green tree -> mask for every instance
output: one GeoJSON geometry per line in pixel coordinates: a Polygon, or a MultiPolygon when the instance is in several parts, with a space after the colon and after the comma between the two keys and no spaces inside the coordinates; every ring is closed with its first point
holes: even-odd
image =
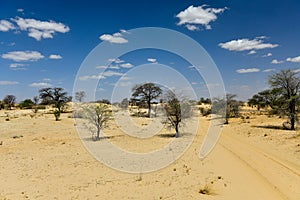
{"type": "Polygon", "coordinates": [[[274,74],[269,77],[269,83],[272,88],[280,92],[277,98],[278,100],[281,104],[280,108],[277,108],[281,111],[280,112],[288,116],[291,130],[295,130],[295,123],[297,120],[297,116],[298,112],[297,107],[299,100],[300,79],[298,73],[296,71],[289,69],[286,70],[282,70],[279,72],[274,74]]]}
{"type": "Polygon", "coordinates": [[[27,109],[31,109],[33,107],[34,103],[31,99],[26,99],[20,103],[19,106],[19,107],[23,109],[23,108],[27,109]]]}
{"type": "Polygon", "coordinates": [[[58,121],[61,113],[63,110],[63,109],[67,102],[70,102],[72,98],[69,96],[67,96],[67,92],[65,92],[63,88],[44,88],[39,90],[40,96],[43,102],[47,102],[49,104],[53,104],[56,109],[54,112],[55,117],[56,121],[58,121]]]}
{"type": "Polygon", "coordinates": [[[146,103],[148,107],[148,116],[150,119],[151,113],[151,102],[159,97],[162,93],[162,92],[161,88],[157,85],[153,83],[147,83],[140,85],[136,85],[136,86],[132,88],[133,93],[132,96],[133,98],[131,99],[137,99],[141,101],[139,102],[146,102],[146,103]]]}

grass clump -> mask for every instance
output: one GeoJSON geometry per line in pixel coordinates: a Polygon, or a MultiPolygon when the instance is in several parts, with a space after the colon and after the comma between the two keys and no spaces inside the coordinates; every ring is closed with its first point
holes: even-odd
{"type": "Polygon", "coordinates": [[[210,185],[206,184],[203,188],[200,188],[199,193],[205,195],[213,195],[214,194],[213,191],[212,187],[210,185]]]}

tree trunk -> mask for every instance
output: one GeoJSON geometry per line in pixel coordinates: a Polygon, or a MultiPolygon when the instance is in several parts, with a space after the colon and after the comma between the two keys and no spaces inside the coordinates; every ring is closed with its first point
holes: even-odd
{"type": "Polygon", "coordinates": [[[290,118],[291,126],[291,130],[295,130],[295,113],[296,115],[295,111],[296,109],[295,106],[296,108],[296,104],[295,100],[292,100],[290,103],[289,108],[290,106],[290,118]]]}
{"type": "Polygon", "coordinates": [[[148,103],[148,117],[151,118],[151,102],[150,101],[146,102],[148,103]]]}
{"type": "Polygon", "coordinates": [[[178,128],[179,124],[176,124],[175,128],[176,132],[175,136],[177,139],[180,135],[179,130],[179,126],[178,128]]]}
{"type": "Polygon", "coordinates": [[[96,140],[100,140],[100,135],[101,129],[98,125],[97,127],[97,131],[96,140]]]}

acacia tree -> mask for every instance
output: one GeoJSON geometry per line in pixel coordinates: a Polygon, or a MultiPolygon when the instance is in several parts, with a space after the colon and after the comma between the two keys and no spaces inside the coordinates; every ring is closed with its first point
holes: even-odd
{"type": "Polygon", "coordinates": [[[167,119],[166,123],[167,123],[172,127],[174,128],[176,132],[175,137],[179,137],[180,135],[179,128],[184,119],[186,119],[192,116],[192,108],[189,102],[188,101],[184,101],[180,102],[178,98],[176,96],[174,92],[169,91],[167,93],[167,97],[165,105],[164,103],[165,112],[166,110],[167,119]]]}
{"type": "Polygon", "coordinates": [[[90,127],[88,127],[92,133],[92,139],[95,140],[99,140],[100,138],[102,128],[103,129],[110,118],[111,116],[111,111],[108,106],[109,105],[105,104],[99,103],[101,104],[95,104],[89,105],[86,107],[84,109],[85,118],[89,121],[92,126],[90,127]],[[96,129],[96,135],[94,138],[94,129],[96,129]]]}
{"type": "Polygon", "coordinates": [[[141,103],[142,102],[146,102],[146,103],[148,107],[148,116],[150,119],[151,113],[151,103],[153,100],[158,98],[162,93],[162,92],[161,88],[157,85],[153,83],[147,83],[140,85],[136,85],[136,86],[132,88],[133,93],[132,95],[133,99],[139,99],[141,103]]]}
{"type": "Polygon", "coordinates": [[[53,104],[56,109],[54,112],[55,117],[56,121],[58,121],[60,117],[60,115],[63,109],[67,102],[70,102],[72,98],[68,96],[67,97],[67,92],[62,91],[65,89],[61,88],[44,88],[39,90],[40,96],[43,102],[47,102],[49,104],[53,104]]]}
{"type": "Polygon", "coordinates": [[[235,94],[226,94],[226,98],[220,98],[222,99],[215,98],[212,105],[212,111],[213,113],[222,115],[225,117],[225,121],[224,124],[228,124],[229,122],[229,118],[232,117],[237,117],[239,114],[239,108],[240,104],[236,99],[235,100],[236,96],[235,94]]]}
{"type": "Polygon", "coordinates": [[[81,102],[85,99],[84,98],[86,95],[84,91],[78,91],[80,92],[76,92],[75,95],[75,99],[80,102],[81,102]]]}
{"type": "Polygon", "coordinates": [[[6,105],[9,110],[11,110],[12,106],[13,108],[16,102],[16,97],[13,95],[8,95],[6,96],[5,96],[3,100],[3,104],[6,105]]]}
{"type": "Polygon", "coordinates": [[[280,107],[280,111],[284,114],[288,116],[291,130],[295,130],[295,122],[297,119],[297,106],[299,99],[300,79],[297,72],[293,70],[289,69],[285,70],[281,70],[280,72],[274,74],[269,77],[269,83],[273,89],[280,91],[280,98],[279,96],[281,106],[280,107]]]}

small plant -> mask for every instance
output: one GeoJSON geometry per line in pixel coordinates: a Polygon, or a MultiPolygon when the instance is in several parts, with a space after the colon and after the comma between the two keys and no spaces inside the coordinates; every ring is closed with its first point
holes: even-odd
{"type": "Polygon", "coordinates": [[[210,185],[206,184],[203,188],[200,188],[199,193],[205,195],[210,195],[214,194],[210,185]]]}

